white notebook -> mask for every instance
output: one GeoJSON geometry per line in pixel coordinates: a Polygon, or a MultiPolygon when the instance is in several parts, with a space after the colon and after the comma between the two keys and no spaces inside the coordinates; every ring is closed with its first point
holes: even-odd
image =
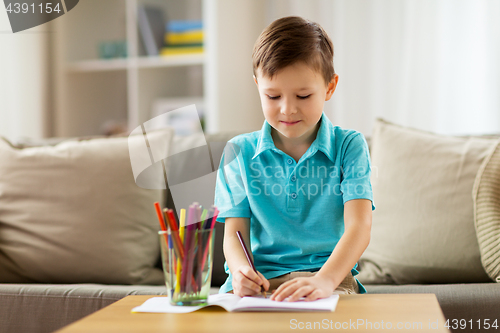
{"type": "Polygon", "coordinates": [[[297,311],[321,311],[334,312],[340,295],[333,295],[328,298],[321,299],[314,301],[305,301],[301,300],[294,302],[289,302],[285,301],[281,302],[273,301],[268,298],[258,297],[240,297],[233,294],[217,294],[215,295],[209,295],[208,301],[208,305],[202,306],[174,306],[169,303],[169,297],[155,297],[148,300],[141,305],[132,309],[132,312],[163,313],[187,313],[195,311],[208,306],[219,306],[229,312],[244,311],[278,311],[282,312],[297,311]]]}

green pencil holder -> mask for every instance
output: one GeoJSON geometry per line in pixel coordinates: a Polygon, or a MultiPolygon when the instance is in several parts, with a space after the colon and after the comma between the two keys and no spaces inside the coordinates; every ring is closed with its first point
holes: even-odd
{"type": "Polygon", "coordinates": [[[206,305],[210,291],[212,270],[213,266],[213,251],[215,235],[215,229],[208,229],[204,230],[186,227],[184,231],[159,231],[159,236],[161,247],[161,252],[163,271],[171,305],[185,306],[206,305]]]}

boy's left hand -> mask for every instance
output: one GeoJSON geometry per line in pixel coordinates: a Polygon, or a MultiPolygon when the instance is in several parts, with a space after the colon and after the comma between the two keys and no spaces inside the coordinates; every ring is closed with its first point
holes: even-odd
{"type": "Polygon", "coordinates": [[[313,301],[320,298],[325,298],[331,296],[335,288],[332,281],[329,279],[315,275],[311,277],[300,277],[286,282],[279,286],[269,299],[277,301],[283,301],[288,297],[287,301],[291,302],[296,301],[305,296],[305,301],[313,301]]]}

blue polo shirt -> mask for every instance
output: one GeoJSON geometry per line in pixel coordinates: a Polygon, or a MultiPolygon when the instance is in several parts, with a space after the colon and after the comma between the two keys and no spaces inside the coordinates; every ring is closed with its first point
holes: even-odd
{"type": "MultiPolygon", "coordinates": [[[[250,241],[256,269],[269,279],[295,271],[318,271],[328,259],[344,232],[344,202],[355,199],[367,199],[372,201],[372,210],[375,209],[370,179],[371,170],[368,146],[362,134],[353,130],[347,130],[333,125],[323,112],[320,126],[315,140],[298,162],[276,147],[271,136],[271,127],[266,120],[261,130],[237,136],[229,141],[224,150],[217,176],[215,195],[215,204],[220,211],[217,221],[222,222],[229,217],[242,217],[250,219],[250,241]]],[[[232,290],[232,276],[226,262],[225,271],[230,275],[219,291],[223,293],[232,290]]],[[[365,288],[358,282],[360,293],[366,293],[365,288]]],[[[357,264],[352,270],[353,275],[358,275],[357,264]]]]}

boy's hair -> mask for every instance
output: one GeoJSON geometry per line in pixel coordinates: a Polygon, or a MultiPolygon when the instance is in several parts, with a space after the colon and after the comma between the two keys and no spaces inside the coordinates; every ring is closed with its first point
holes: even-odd
{"type": "Polygon", "coordinates": [[[322,75],[327,85],[330,82],[335,73],[333,65],[333,54],[334,56],[333,44],[324,29],[318,24],[296,16],[290,16],[281,18],[271,23],[261,34],[255,43],[252,56],[253,60],[253,73],[257,77],[256,73],[259,68],[263,76],[271,78],[280,70],[295,63],[302,61],[322,75]]]}

